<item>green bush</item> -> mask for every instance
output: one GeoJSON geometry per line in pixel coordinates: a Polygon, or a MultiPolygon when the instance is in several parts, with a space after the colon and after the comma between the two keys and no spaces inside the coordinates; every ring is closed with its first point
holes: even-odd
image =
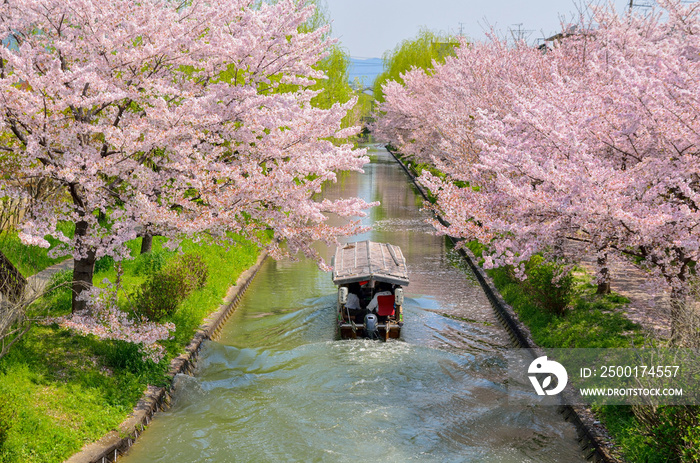
{"type": "Polygon", "coordinates": [[[180,302],[184,299],[182,290],[183,282],[181,277],[174,272],[164,271],[160,271],[149,276],[145,282],[138,288],[134,295],[133,300],[138,314],[152,321],[158,321],[175,312],[180,302]]]}
{"type": "Polygon", "coordinates": [[[114,266],[115,260],[110,256],[104,256],[95,262],[94,269],[94,273],[98,273],[111,270],[114,266]]]}
{"type": "Polygon", "coordinates": [[[663,461],[700,462],[700,406],[664,406],[657,409],[652,409],[648,407],[639,407],[634,410],[642,430],[651,442],[656,454],[663,457],[663,461]]]}
{"type": "Polygon", "coordinates": [[[168,271],[174,272],[182,277],[184,294],[183,299],[196,290],[203,288],[206,284],[208,277],[208,268],[202,257],[196,254],[184,254],[177,257],[168,264],[168,271]]]}
{"type": "Polygon", "coordinates": [[[532,299],[535,304],[546,311],[559,315],[563,315],[571,301],[573,296],[574,279],[570,271],[565,273],[563,267],[559,264],[551,262],[545,262],[541,256],[535,256],[526,264],[525,271],[527,278],[523,283],[523,289],[532,299]]]}
{"type": "Polygon", "coordinates": [[[200,256],[193,254],[185,254],[177,257],[157,272],[151,273],[135,293],[133,299],[138,314],[152,321],[158,321],[173,314],[177,309],[179,304],[194,291],[205,286],[208,276],[208,269],[206,264],[200,256]]]}
{"type": "Polygon", "coordinates": [[[683,438],[683,442],[684,446],[681,450],[683,461],[691,461],[696,462],[700,461],[700,426],[696,424],[697,425],[691,426],[686,428],[685,436],[683,438]]]}

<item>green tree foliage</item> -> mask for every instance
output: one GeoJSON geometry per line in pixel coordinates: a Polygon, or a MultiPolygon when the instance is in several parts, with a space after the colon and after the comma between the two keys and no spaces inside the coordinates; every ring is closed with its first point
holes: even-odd
{"type": "MultiPolygon", "coordinates": [[[[328,55],[313,67],[324,72],[327,78],[319,80],[309,89],[321,92],[310,101],[315,108],[328,109],[337,103],[345,103],[355,96],[354,92],[349,83],[350,56],[346,50],[337,43],[327,48],[328,55]]],[[[308,33],[328,26],[324,39],[331,35],[331,18],[325,0],[298,0],[315,5],[315,13],[306,23],[299,27],[299,32],[308,33]]],[[[355,118],[350,113],[343,121],[342,127],[348,127],[356,124],[355,118]]],[[[281,91],[295,91],[297,87],[291,86],[280,86],[281,91]]],[[[276,3],[278,0],[268,0],[267,3],[276,3]]]]}
{"type": "Polygon", "coordinates": [[[443,64],[446,57],[452,55],[454,47],[459,46],[455,37],[433,32],[423,28],[416,38],[404,40],[393,49],[384,53],[385,71],[376,78],[374,85],[375,98],[380,102],[384,101],[382,86],[389,81],[396,81],[403,84],[401,74],[413,68],[428,70],[433,68],[433,60],[443,64]]]}
{"type": "MultiPolygon", "coordinates": [[[[311,89],[318,90],[322,92],[312,100],[312,105],[326,110],[336,103],[344,103],[350,100],[354,95],[353,90],[349,84],[349,73],[350,59],[348,51],[337,43],[328,49],[328,55],[314,67],[325,72],[327,79],[321,79],[311,89]]],[[[327,3],[323,0],[312,0],[316,7],[315,13],[302,28],[302,32],[310,32],[330,25],[331,21],[327,3]]],[[[349,121],[345,120],[343,126],[348,126],[349,121]]],[[[330,26],[326,34],[330,36],[331,30],[330,26]]]]}
{"type": "Polygon", "coordinates": [[[320,62],[317,67],[325,72],[328,78],[324,80],[319,80],[316,85],[311,88],[315,90],[321,90],[321,93],[312,99],[312,104],[317,107],[324,109],[329,109],[334,103],[344,103],[351,99],[354,95],[353,90],[349,84],[349,74],[350,58],[346,50],[335,44],[329,51],[329,55],[320,62]]]}

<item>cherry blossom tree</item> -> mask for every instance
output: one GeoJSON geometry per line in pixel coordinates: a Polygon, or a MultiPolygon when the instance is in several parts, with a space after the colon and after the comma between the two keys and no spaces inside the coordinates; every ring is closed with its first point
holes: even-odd
{"type": "Polygon", "coordinates": [[[684,286],[691,266],[699,257],[697,196],[698,187],[697,130],[699,51],[697,6],[685,7],[678,2],[663,2],[666,14],[620,16],[611,8],[594,9],[595,26],[570,39],[551,55],[551,80],[529,88],[519,95],[508,117],[483,117],[479,131],[483,137],[482,161],[500,174],[499,193],[517,200],[516,217],[528,210],[530,220],[520,220],[518,227],[528,224],[535,227],[527,232],[509,230],[511,236],[519,235],[541,247],[543,239],[576,234],[596,250],[611,250],[637,258],[639,263],[678,290],[684,286]]]}
{"type": "Polygon", "coordinates": [[[427,160],[447,175],[441,179],[426,173],[421,179],[437,196],[437,208],[452,225],[441,231],[487,244],[486,266],[518,265],[536,252],[547,252],[553,257],[562,256],[564,240],[575,239],[587,244],[586,252],[598,255],[601,267],[608,252],[622,255],[673,287],[674,298],[681,297],[700,254],[698,198],[700,183],[698,156],[700,52],[698,4],[684,5],[676,0],[658,2],[662,10],[642,16],[634,14],[619,15],[612,7],[590,9],[590,19],[544,55],[523,47],[506,49],[499,43],[460,48],[457,57],[436,68],[432,75],[410,73],[404,76],[405,86],[386,85],[385,116],[379,131],[406,153],[427,160]]]}
{"type": "Polygon", "coordinates": [[[66,200],[58,204],[36,203],[22,221],[20,235],[25,243],[47,246],[45,235],[55,236],[65,244],[58,252],[71,253],[74,259],[74,313],[87,307],[80,293],[91,286],[95,259],[107,254],[119,259],[129,256],[125,244],[143,230],[175,238],[204,233],[220,238],[233,231],[255,239],[260,230],[272,229],[275,237],[269,247],[274,257],[300,252],[313,257],[312,241],[335,242],[337,236],[355,232],[357,222],[335,228],[326,223],[326,212],[356,217],[369,205],[358,199],[313,201],[325,181],[335,181],[337,170],[359,170],[367,160],[363,151],[331,142],[357,132],[356,128],[340,129],[341,119],[355,101],[320,110],[309,103],[318,92],[308,89],[325,75],[313,67],[324,55],[331,42],[324,38],[325,29],[299,32],[315,8],[304,1],[282,0],[273,4],[251,0],[204,1],[132,0],[9,0],[0,6],[0,37],[7,46],[0,48],[0,113],[2,129],[0,164],[14,168],[18,178],[0,183],[2,194],[14,198],[22,195],[21,183],[44,178],[61,187],[66,200]],[[64,236],[56,227],[62,220],[75,223],[75,237],[64,236]]]}
{"type": "Polygon", "coordinates": [[[392,81],[385,86],[386,101],[380,109],[385,113],[377,125],[378,135],[389,139],[402,153],[431,164],[447,176],[443,180],[426,173],[420,180],[438,196],[438,205],[443,216],[452,224],[447,233],[496,245],[495,237],[508,235],[510,226],[517,227],[511,213],[518,199],[501,193],[497,171],[485,165],[484,142],[494,136],[485,132],[481,121],[487,117],[499,121],[511,114],[517,97],[547,77],[542,54],[521,44],[514,48],[496,39],[487,44],[462,42],[454,58],[447,58],[443,65],[437,65],[429,74],[416,69],[403,75],[405,86],[392,81]]]}

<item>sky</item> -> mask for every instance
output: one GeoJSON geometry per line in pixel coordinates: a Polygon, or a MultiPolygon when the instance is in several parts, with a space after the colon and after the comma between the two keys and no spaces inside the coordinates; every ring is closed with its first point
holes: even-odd
{"type": "MultiPolygon", "coordinates": [[[[511,36],[520,29],[528,38],[528,43],[535,43],[537,38],[549,37],[560,31],[561,18],[570,23],[580,2],[571,0],[325,0],[332,20],[333,36],[340,39],[341,45],[347,49],[353,58],[381,58],[384,52],[393,48],[402,41],[416,36],[422,26],[434,31],[455,34],[461,33],[474,40],[485,40],[485,32],[493,26],[503,34],[511,36]]],[[[629,4],[629,0],[612,0],[621,11],[629,4]]],[[[635,3],[643,3],[648,0],[635,0],[635,3]]]]}

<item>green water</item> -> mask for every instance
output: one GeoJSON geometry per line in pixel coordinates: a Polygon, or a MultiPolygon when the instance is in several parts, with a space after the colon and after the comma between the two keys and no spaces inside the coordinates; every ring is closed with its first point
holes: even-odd
{"type": "Polygon", "coordinates": [[[386,343],[362,340],[335,340],[335,288],[330,277],[311,262],[267,261],[252,283],[218,341],[205,343],[194,377],[179,375],[172,409],[159,414],[122,462],[344,462],[367,461],[394,462],[584,462],[577,448],[574,428],[551,408],[508,405],[504,382],[505,366],[498,353],[509,347],[506,333],[498,323],[480,287],[442,237],[435,236],[423,220],[428,216],[404,173],[383,148],[370,146],[373,161],[364,174],[345,175],[325,192],[328,197],[356,195],[383,203],[364,219],[374,230],[358,238],[390,242],[400,246],[408,261],[411,284],[406,288],[405,323],[401,339],[386,343]]]}

